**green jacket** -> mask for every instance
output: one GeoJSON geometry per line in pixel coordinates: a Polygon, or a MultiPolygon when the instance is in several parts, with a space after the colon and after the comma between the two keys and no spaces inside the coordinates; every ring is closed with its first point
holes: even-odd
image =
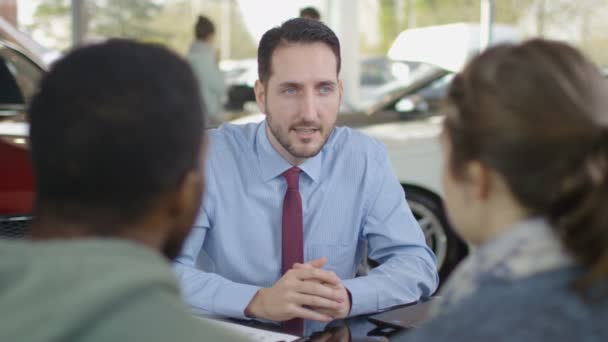
{"type": "Polygon", "coordinates": [[[0,240],[0,341],[36,342],[41,341],[160,341],[241,341],[245,338],[230,333],[210,323],[195,319],[181,301],[179,290],[168,262],[153,250],[127,241],[93,239],[89,240],[61,240],[40,242],[0,240]]]}

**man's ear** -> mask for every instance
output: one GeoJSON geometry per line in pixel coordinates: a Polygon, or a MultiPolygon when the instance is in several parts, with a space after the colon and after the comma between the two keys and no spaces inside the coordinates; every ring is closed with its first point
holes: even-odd
{"type": "Polygon", "coordinates": [[[182,178],[176,189],[167,194],[167,201],[162,202],[161,205],[166,214],[166,224],[162,225],[166,228],[165,237],[162,246],[162,252],[169,260],[173,260],[178,257],[183,246],[184,242],[192,230],[200,209],[202,201],[202,195],[204,191],[204,176],[200,169],[192,169],[185,174],[182,178]]]}
{"type": "Polygon", "coordinates": [[[201,170],[194,169],[185,174],[175,194],[175,200],[174,200],[171,213],[176,221],[181,223],[182,226],[187,227],[193,225],[201,205],[204,191],[204,176],[201,170]]]}
{"type": "Polygon", "coordinates": [[[491,181],[492,174],[490,169],[479,161],[472,161],[467,164],[466,171],[467,177],[471,186],[471,195],[480,200],[486,200],[489,196],[491,189],[492,182],[491,181]]]}
{"type": "Polygon", "coordinates": [[[187,226],[193,224],[202,203],[202,199],[205,189],[205,159],[207,152],[208,138],[206,133],[201,142],[201,146],[196,167],[186,172],[180,181],[174,196],[170,213],[173,217],[187,226]],[[191,219],[193,221],[188,223],[191,219]]]}
{"type": "Polygon", "coordinates": [[[260,111],[264,114],[266,114],[266,90],[264,85],[262,81],[258,80],[256,80],[254,87],[254,91],[256,99],[256,102],[260,111]]]}

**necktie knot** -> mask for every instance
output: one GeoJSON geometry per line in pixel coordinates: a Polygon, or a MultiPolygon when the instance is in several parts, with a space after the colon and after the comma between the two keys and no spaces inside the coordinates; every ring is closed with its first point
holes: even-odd
{"type": "Polygon", "coordinates": [[[290,190],[294,190],[298,191],[299,189],[299,178],[300,172],[301,170],[297,167],[294,166],[283,173],[284,178],[285,177],[287,184],[287,189],[290,190]]]}

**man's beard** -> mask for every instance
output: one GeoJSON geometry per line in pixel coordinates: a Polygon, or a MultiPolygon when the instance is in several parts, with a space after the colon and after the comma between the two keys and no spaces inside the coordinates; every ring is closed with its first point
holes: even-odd
{"type": "MultiPolygon", "coordinates": [[[[266,119],[271,132],[275,138],[283,148],[285,150],[292,156],[299,159],[310,158],[316,156],[321,150],[327,141],[330,134],[324,134],[323,128],[316,124],[312,122],[308,121],[301,121],[294,124],[287,128],[287,130],[284,135],[280,130],[280,127],[274,127],[272,119],[272,115],[267,109],[266,119]],[[296,150],[296,147],[291,144],[289,140],[289,134],[291,127],[302,126],[313,127],[318,128],[322,138],[322,143],[314,150],[310,152],[300,152],[296,150]]],[[[333,129],[333,126],[329,131],[330,133],[333,129]]]]}

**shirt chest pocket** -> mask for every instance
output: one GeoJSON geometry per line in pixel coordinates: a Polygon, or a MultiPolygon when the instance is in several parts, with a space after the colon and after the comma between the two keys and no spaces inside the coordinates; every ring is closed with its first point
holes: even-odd
{"type": "Polygon", "coordinates": [[[327,257],[327,262],[323,268],[323,269],[333,271],[342,279],[346,279],[353,278],[354,276],[360,259],[357,254],[357,244],[338,244],[316,243],[310,243],[305,250],[305,261],[311,261],[323,257],[327,257]]]}

